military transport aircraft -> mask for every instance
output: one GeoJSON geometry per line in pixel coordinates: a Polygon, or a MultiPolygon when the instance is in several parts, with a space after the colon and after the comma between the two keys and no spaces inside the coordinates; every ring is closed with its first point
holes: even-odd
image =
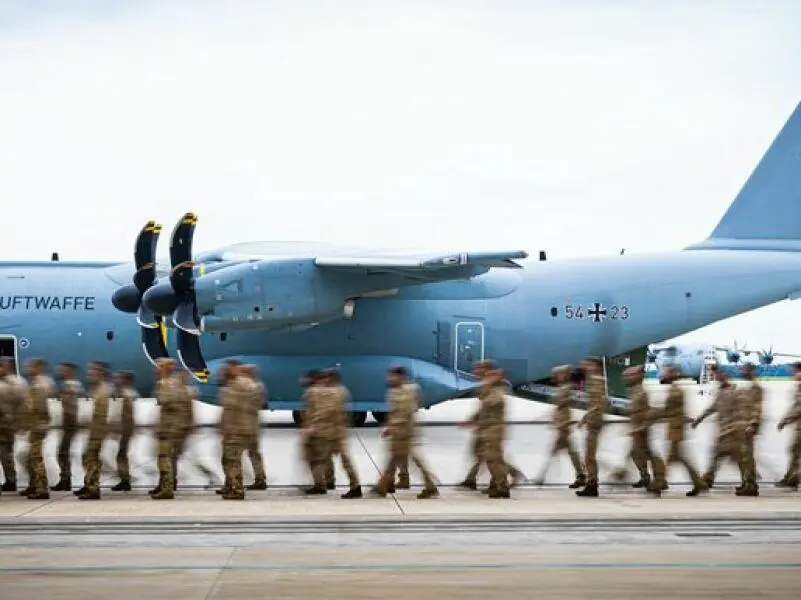
{"type": "Polygon", "coordinates": [[[227,356],[257,364],[268,387],[271,409],[300,409],[299,374],[312,367],[338,366],[353,395],[354,422],[363,423],[368,410],[380,421],[384,419],[384,371],[391,364],[405,364],[422,387],[426,406],[472,394],[477,383],[468,372],[476,361],[489,356],[503,366],[516,393],[542,399],[551,392],[543,382],[554,365],[577,362],[586,354],[610,357],[609,366],[645,361],[647,343],[677,336],[716,321],[801,294],[801,107],[800,103],[709,238],[675,253],[576,260],[515,262],[528,257],[524,251],[430,254],[381,252],[296,243],[242,243],[195,255],[191,246],[196,216],[185,214],[172,233],[169,265],[155,265],[159,225],[148,222],[136,240],[134,263],[48,262],[0,262],[0,329],[3,352],[21,360],[36,355],[55,363],[66,359],[79,363],[100,357],[118,369],[133,369],[145,394],[153,383],[149,361],[172,354],[200,381],[204,401],[216,402],[215,369],[227,356]]]}

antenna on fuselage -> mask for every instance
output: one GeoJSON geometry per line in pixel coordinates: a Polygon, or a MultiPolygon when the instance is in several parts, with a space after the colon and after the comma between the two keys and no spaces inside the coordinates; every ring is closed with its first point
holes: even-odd
{"type": "Polygon", "coordinates": [[[539,251],[539,261],[545,261],[547,260],[546,253],[544,250],[540,250],[542,251],[539,251]]]}
{"type": "Polygon", "coordinates": [[[59,253],[57,252],[53,252],[51,255],[51,261],[56,262],[60,260],[59,257],[59,253]]]}

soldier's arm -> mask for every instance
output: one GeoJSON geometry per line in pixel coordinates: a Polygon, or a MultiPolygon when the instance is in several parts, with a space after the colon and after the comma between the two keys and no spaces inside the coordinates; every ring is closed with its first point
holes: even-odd
{"type": "Polygon", "coordinates": [[[718,405],[719,401],[717,395],[712,404],[700,415],[693,421],[693,427],[696,427],[700,424],[707,418],[718,411],[718,405]]]}

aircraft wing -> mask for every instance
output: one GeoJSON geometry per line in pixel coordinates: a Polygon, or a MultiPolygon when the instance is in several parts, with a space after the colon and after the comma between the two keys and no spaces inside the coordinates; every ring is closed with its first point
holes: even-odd
{"type": "Polygon", "coordinates": [[[394,255],[389,254],[338,256],[317,256],[314,260],[315,266],[331,269],[345,269],[372,272],[404,272],[433,273],[445,270],[457,270],[464,267],[505,268],[523,268],[514,260],[528,258],[528,252],[518,250],[505,252],[465,252],[445,254],[426,254],[394,255]]]}

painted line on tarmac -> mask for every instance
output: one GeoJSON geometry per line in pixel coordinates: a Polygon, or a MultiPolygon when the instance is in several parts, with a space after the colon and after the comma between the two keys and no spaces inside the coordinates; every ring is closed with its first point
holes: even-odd
{"type": "Polygon", "coordinates": [[[580,562],[566,562],[562,563],[517,563],[485,564],[475,563],[429,564],[418,563],[408,564],[399,563],[354,565],[308,564],[254,564],[232,565],[228,564],[206,565],[154,565],[150,566],[128,565],[29,567],[0,567],[0,573],[73,573],[152,572],[211,571],[267,571],[322,572],[424,571],[428,572],[451,571],[508,570],[594,569],[599,570],[651,569],[672,570],[740,570],[801,569],[801,562],[652,562],[626,562],[604,563],[580,562]]]}

